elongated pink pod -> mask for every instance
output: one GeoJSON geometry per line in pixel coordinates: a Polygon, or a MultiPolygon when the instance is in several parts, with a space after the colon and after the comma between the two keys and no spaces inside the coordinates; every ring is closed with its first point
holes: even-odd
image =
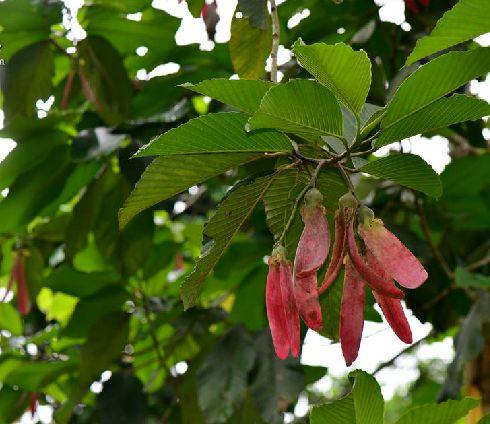
{"type": "Polygon", "coordinates": [[[330,237],[328,223],[325,215],[323,206],[319,205],[308,207],[304,207],[301,212],[304,224],[304,228],[299,241],[296,253],[294,268],[295,275],[302,277],[317,271],[325,261],[328,256],[330,243],[330,237]]]}
{"type": "Polygon", "coordinates": [[[31,304],[25,276],[24,262],[22,257],[19,257],[17,264],[17,269],[16,273],[17,279],[17,301],[19,313],[22,315],[27,315],[31,308],[31,304]]]}
{"type": "Polygon", "coordinates": [[[308,327],[317,331],[321,330],[323,325],[322,314],[319,301],[316,272],[302,277],[296,276],[294,278],[294,293],[298,310],[300,315],[308,327]]]}
{"type": "Polygon", "coordinates": [[[279,264],[273,262],[272,257],[269,261],[269,269],[267,278],[266,293],[266,306],[268,319],[275,351],[278,357],[283,360],[288,356],[290,348],[290,343],[288,326],[281,288],[281,276],[279,264]]]}
{"type": "Polygon", "coordinates": [[[359,274],[348,258],[346,259],[343,291],[340,318],[340,336],[342,352],[347,365],[350,366],[357,358],[360,346],[364,321],[365,287],[366,282],[359,274]]]}
{"type": "Polygon", "coordinates": [[[428,277],[427,272],[415,256],[400,241],[395,235],[385,228],[382,221],[378,219],[367,220],[359,226],[358,231],[365,243],[367,247],[374,255],[388,275],[398,282],[401,285],[410,289],[415,289],[425,282],[428,277]]]}
{"type": "Polygon", "coordinates": [[[342,267],[347,241],[347,226],[350,221],[352,214],[349,210],[344,208],[344,210],[338,210],[335,215],[335,238],[333,250],[331,258],[325,274],[324,280],[319,290],[319,294],[322,294],[336,279],[342,267]]]}
{"type": "Polygon", "coordinates": [[[391,281],[379,275],[365,263],[359,252],[356,244],[353,226],[353,219],[349,225],[348,234],[348,240],[349,256],[351,259],[354,266],[358,272],[371,288],[371,289],[387,296],[401,299],[405,296],[402,291],[397,288],[391,281]]]}
{"type": "MultiPolygon", "coordinates": [[[[405,343],[410,344],[412,343],[412,334],[410,326],[405,314],[400,300],[388,297],[373,291],[374,298],[380,307],[384,316],[398,338],[405,343]]],[[[381,264],[376,259],[372,253],[368,249],[367,254],[367,262],[370,267],[379,273],[383,272],[381,264]]]]}
{"type": "Polygon", "coordinates": [[[291,264],[283,260],[280,264],[280,285],[287,323],[289,342],[292,355],[296,358],[299,354],[300,344],[300,327],[299,316],[295,301],[293,283],[292,269],[291,264]]]}

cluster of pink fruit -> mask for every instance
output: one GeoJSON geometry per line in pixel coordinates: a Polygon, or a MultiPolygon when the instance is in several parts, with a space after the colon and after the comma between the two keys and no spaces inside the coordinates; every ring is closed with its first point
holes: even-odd
{"type": "Polygon", "coordinates": [[[374,218],[373,211],[364,206],[359,206],[355,198],[349,193],[339,200],[339,208],[335,215],[335,237],[332,254],[322,284],[318,285],[317,274],[329,255],[330,245],[330,235],[321,193],[313,187],[305,194],[305,204],[301,211],[304,227],[296,252],[294,267],[287,259],[284,247],[276,246],[269,260],[266,294],[267,313],[276,354],[283,360],[290,354],[298,357],[300,346],[300,316],[308,327],[317,331],[323,328],[323,320],[319,297],[337,278],[342,267],[345,267],[339,331],[342,350],[347,366],[357,358],[360,345],[364,320],[365,286],[369,286],[386,319],[398,337],[407,344],[412,343],[412,334],[401,304],[404,294],[394,283],[393,279],[406,288],[413,289],[419,287],[428,277],[427,272],[416,258],[399,240],[396,236],[385,228],[382,221],[374,218]],[[358,220],[357,233],[360,239],[356,241],[355,224],[358,220]]]}

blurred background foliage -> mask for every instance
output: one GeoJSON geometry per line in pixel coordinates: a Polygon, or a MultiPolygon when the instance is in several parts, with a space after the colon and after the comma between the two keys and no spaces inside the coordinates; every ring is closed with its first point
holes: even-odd
{"type": "MultiPolygon", "coordinates": [[[[0,76],[4,122],[0,137],[15,140],[16,146],[0,164],[1,285],[6,288],[17,256],[22,257],[31,310],[21,318],[12,293],[0,305],[0,423],[14,423],[35,400],[54,409],[56,423],[251,423],[308,422],[308,417],[293,415],[299,397],[311,405],[342,396],[350,386],[347,380],[334,379],[327,393],[315,386],[330,370],[275,358],[266,321],[264,299],[266,268],[264,259],[273,244],[262,207],[255,211],[207,280],[199,307],[183,312],[178,288],[201,252],[203,225],[228,188],[245,175],[271,170],[271,160],[257,161],[216,177],[144,212],[120,232],[116,214],[151,159],[130,157],[153,137],[202,114],[224,110],[223,104],[188,91],[178,85],[236,74],[264,78],[263,63],[269,53],[270,20],[263,0],[239,0],[238,8],[249,20],[233,20],[230,43],[213,43],[217,20],[215,4],[188,0],[188,7],[197,19],[202,12],[209,38],[203,50],[198,44],[176,45],[175,36],[182,20],[153,6],[151,0],[91,0],[79,9],[76,18],[64,3],[52,0],[7,0],[0,2],[0,76]],[[246,50],[240,41],[247,30],[258,42],[246,50]],[[86,39],[74,39],[75,17],[86,33],[86,39]],[[141,69],[161,71],[141,77],[141,69]]],[[[442,135],[449,140],[451,162],[441,175],[445,193],[437,201],[389,183],[362,176],[355,183],[363,198],[425,265],[431,278],[422,288],[407,294],[407,305],[420,321],[432,324],[433,330],[423,344],[454,337],[455,358],[448,368],[438,359],[418,363],[419,378],[386,403],[386,422],[394,422],[408,407],[468,394],[484,400],[475,418],[490,407],[489,289],[490,219],[490,157],[482,131],[487,124],[482,120],[450,126],[427,136],[442,135]]],[[[437,0],[405,12],[405,26],[379,20],[379,6],[372,1],[288,0],[280,4],[281,45],[288,49],[300,36],[306,43],[343,41],[369,53],[374,79],[367,101],[383,105],[414,67],[403,67],[418,38],[430,32],[437,20],[456,2],[437,0]]],[[[284,80],[307,75],[292,57],[279,66],[284,80]]],[[[369,320],[382,321],[371,300],[368,313],[369,320]]],[[[473,41],[457,48],[473,48],[473,41]]]]}

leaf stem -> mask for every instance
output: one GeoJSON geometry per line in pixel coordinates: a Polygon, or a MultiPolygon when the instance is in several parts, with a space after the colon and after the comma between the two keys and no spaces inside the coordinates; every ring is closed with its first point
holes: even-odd
{"type": "Polygon", "coordinates": [[[278,80],[277,76],[278,66],[277,62],[278,58],[278,53],[280,38],[280,26],[276,2],[275,0],[269,0],[271,8],[272,28],[272,38],[271,61],[271,81],[277,84],[278,80]]]}

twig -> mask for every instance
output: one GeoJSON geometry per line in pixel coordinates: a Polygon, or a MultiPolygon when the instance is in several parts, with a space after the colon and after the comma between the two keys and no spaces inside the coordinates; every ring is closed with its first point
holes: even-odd
{"type": "Polygon", "coordinates": [[[308,184],[303,189],[296,198],[292,209],[291,214],[285,226],[281,235],[277,241],[275,246],[282,244],[285,236],[289,230],[290,226],[291,226],[297,211],[299,204],[301,200],[309,189],[315,186],[321,168],[329,161],[325,160],[320,160],[308,184]]]}
{"type": "Polygon", "coordinates": [[[272,29],[272,38],[271,61],[271,81],[277,84],[278,80],[277,78],[278,64],[277,62],[278,58],[278,53],[280,38],[280,28],[279,19],[277,11],[276,0],[269,0],[271,7],[272,29]]]}
{"type": "Polygon", "coordinates": [[[380,131],[378,131],[370,137],[364,140],[360,143],[361,145],[370,142],[379,136],[380,131]]]}
{"type": "Polygon", "coordinates": [[[359,204],[363,204],[362,203],[355,192],[354,186],[353,185],[342,164],[338,164],[338,168],[342,177],[346,183],[349,189],[349,190],[355,198],[359,204]]]}
{"type": "Polygon", "coordinates": [[[160,349],[159,343],[153,328],[152,325],[153,323],[148,306],[148,300],[146,295],[143,290],[142,283],[143,282],[139,281],[139,292],[141,295],[141,299],[143,303],[143,308],[146,320],[147,320],[151,341],[152,339],[152,344],[156,354],[159,362],[162,369],[167,369],[166,363],[164,358],[160,349]]]}
{"type": "Polygon", "coordinates": [[[481,267],[483,267],[489,264],[490,262],[490,256],[486,256],[488,257],[485,257],[480,260],[470,264],[465,268],[469,271],[472,271],[481,267]]]}
{"type": "Polygon", "coordinates": [[[455,287],[457,286],[451,284],[451,285],[447,287],[443,290],[439,292],[427,302],[420,308],[422,312],[425,312],[430,310],[431,309],[438,303],[453,291],[457,289],[459,287],[455,287]]]}
{"type": "Polygon", "coordinates": [[[64,88],[63,95],[60,105],[61,110],[66,110],[68,106],[68,103],[71,90],[74,77],[75,73],[75,70],[73,66],[70,69],[68,77],[64,88]]]}
{"type": "Polygon", "coordinates": [[[415,202],[415,206],[420,219],[420,225],[425,237],[428,244],[435,258],[438,262],[441,268],[446,275],[450,280],[454,280],[454,275],[438,247],[433,241],[430,233],[430,229],[428,225],[425,213],[420,203],[420,199],[416,198],[415,202]]]}
{"type": "Polygon", "coordinates": [[[381,370],[394,364],[395,361],[400,357],[409,352],[432,336],[432,330],[429,334],[404,349],[392,358],[386,362],[382,363],[376,368],[372,374],[373,375],[377,374],[381,370]]]}

